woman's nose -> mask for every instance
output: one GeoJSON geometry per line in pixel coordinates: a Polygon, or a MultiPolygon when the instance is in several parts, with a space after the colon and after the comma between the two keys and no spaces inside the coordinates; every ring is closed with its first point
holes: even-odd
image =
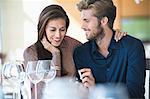
{"type": "Polygon", "coordinates": [[[55,34],[56,37],[59,38],[60,38],[61,34],[59,33],[61,33],[58,29],[55,34]]]}

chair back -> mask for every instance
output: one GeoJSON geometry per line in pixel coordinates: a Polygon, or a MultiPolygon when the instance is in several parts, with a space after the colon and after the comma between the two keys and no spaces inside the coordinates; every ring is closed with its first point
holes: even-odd
{"type": "Polygon", "coordinates": [[[146,61],[146,70],[150,70],[150,58],[147,58],[146,61]]]}
{"type": "Polygon", "coordinates": [[[145,99],[150,99],[150,58],[147,58],[146,61],[146,73],[145,86],[145,99]]]}

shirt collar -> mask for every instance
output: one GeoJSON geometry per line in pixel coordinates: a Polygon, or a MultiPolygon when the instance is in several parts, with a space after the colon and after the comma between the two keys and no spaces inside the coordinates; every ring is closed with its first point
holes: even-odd
{"type": "Polygon", "coordinates": [[[44,49],[44,47],[40,40],[38,40],[35,44],[37,49],[42,50],[44,49]]]}
{"type": "Polygon", "coordinates": [[[92,50],[91,48],[92,53],[95,53],[97,50],[97,45],[95,40],[91,40],[92,46],[92,50]]]}
{"type": "Polygon", "coordinates": [[[117,42],[116,41],[114,38],[115,34],[115,31],[113,29],[113,36],[112,36],[109,48],[114,49],[119,49],[123,47],[120,40],[117,42]]]}
{"type": "MultiPolygon", "coordinates": [[[[119,49],[123,47],[120,41],[116,42],[116,40],[114,38],[115,35],[115,31],[113,29],[113,34],[110,44],[109,48],[112,49],[119,49]]],[[[91,40],[92,46],[92,53],[95,53],[97,50],[97,45],[95,40],[91,40]]]]}

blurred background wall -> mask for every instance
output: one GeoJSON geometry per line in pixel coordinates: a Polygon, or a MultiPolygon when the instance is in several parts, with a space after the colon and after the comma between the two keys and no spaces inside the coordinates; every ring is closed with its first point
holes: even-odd
{"type": "MultiPolygon", "coordinates": [[[[16,59],[20,60],[24,59],[22,55],[25,48],[37,41],[37,24],[39,15],[43,8],[48,5],[53,4],[57,4],[62,5],[62,7],[66,10],[71,22],[67,35],[68,35],[84,43],[86,40],[83,30],[81,30],[80,25],[80,14],[76,7],[76,3],[80,2],[78,1],[80,0],[0,0],[0,51],[3,55],[3,58],[5,55],[5,60],[16,60],[16,59]]],[[[150,59],[150,5],[150,0],[143,0],[139,3],[136,3],[137,0],[113,0],[115,4],[117,7],[117,17],[114,24],[114,29],[120,29],[123,31],[129,32],[127,33],[142,40],[145,46],[146,52],[146,57],[150,59]]]]}

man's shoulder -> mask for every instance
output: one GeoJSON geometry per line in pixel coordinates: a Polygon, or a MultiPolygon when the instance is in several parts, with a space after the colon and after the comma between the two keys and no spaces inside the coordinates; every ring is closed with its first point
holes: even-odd
{"type": "Polygon", "coordinates": [[[124,37],[121,39],[121,41],[122,45],[126,47],[128,46],[131,47],[136,46],[143,45],[141,40],[132,36],[128,35],[124,37]]]}

